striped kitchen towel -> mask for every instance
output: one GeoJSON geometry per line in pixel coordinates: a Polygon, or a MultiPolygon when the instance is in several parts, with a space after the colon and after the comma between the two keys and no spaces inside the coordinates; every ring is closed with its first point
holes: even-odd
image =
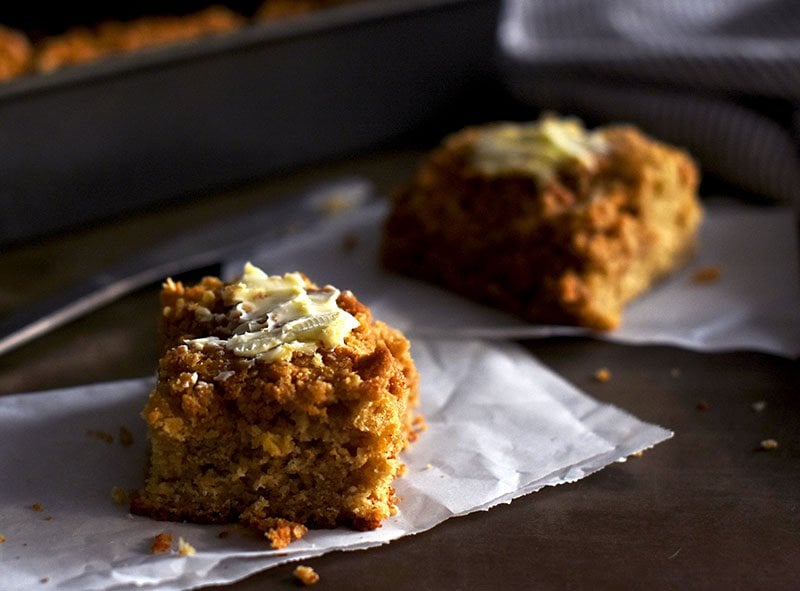
{"type": "Polygon", "coordinates": [[[699,160],[705,172],[757,197],[800,205],[800,4],[797,0],[515,0],[504,0],[498,33],[502,73],[513,95],[534,108],[575,114],[595,123],[622,121],[633,123],[655,136],[685,147],[699,160]]]}

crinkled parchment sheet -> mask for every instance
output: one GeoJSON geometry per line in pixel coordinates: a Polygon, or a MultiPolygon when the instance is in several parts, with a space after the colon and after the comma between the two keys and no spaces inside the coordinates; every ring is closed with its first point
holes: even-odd
{"type": "MultiPolygon", "coordinates": [[[[451,517],[485,509],[547,486],[572,482],[672,436],[669,430],[642,422],[618,408],[595,401],[555,375],[524,350],[501,339],[587,333],[572,328],[532,326],[457,298],[439,289],[383,272],[376,264],[377,240],[386,205],[381,203],[335,215],[323,225],[253,255],[252,260],[271,273],[300,270],[315,280],[352,290],[383,319],[405,330],[412,338],[412,352],[422,377],[422,408],[429,428],[404,456],[409,472],[397,482],[401,511],[376,531],[316,530],[281,551],[271,550],[254,534],[237,527],[163,523],[129,515],[126,507],[112,503],[111,489],[139,487],[146,455],[144,424],[138,416],[153,380],[142,379],[0,398],[0,474],[5,475],[0,497],[0,581],[10,589],[41,589],[45,578],[53,588],[92,590],[147,588],[184,589],[232,582],[275,565],[336,550],[367,548],[428,529],[451,517]],[[190,543],[198,552],[182,557],[174,551],[153,556],[149,544],[163,530],[190,543]],[[120,427],[131,431],[134,443],[122,446],[120,427]]],[[[688,267],[627,308],[624,326],[612,333],[593,336],[629,343],[665,343],[701,350],[753,349],[792,357],[800,351],[796,246],[793,219],[789,210],[722,206],[709,210],[698,256],[688,267]],[[719,270],[718,280],[702,283],[692,281],[693,273],[707,266],[719,270]]],[[[230,277],[242,269],[238,260],[225,271],[230,277]]]]}

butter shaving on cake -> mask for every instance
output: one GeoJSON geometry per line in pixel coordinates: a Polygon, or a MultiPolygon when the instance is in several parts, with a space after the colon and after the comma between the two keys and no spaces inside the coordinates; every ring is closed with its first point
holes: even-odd
{"type": "Polygon", "coordinates": [[[592,171],[596,166],[597,156],[609,149],[601,132],[587,132],[580,120],[573,118],[561,118],[547,116],[535,122],[523,124],[513,123],[501,123],[481,129],[472,153],[472,165],[483,174],[490,176],[498,176],[510,174],[526,174],[545,181],[554,176],[558,169],[568,163],[577,163],[592,171]]]}
{"type": "Polygon", "coordinates": [[[346,336],[360,324],[356,317],[338,307],[337,300],[341,291],[330,285],[321,288],[311,287],[300,273],[287,273],[283,275],[269,275],[249,262],[245,264],[241,280],[229,288],[226,297],[235,306],[233,311],[239,322],[230,338],[208,337],[186,340],[187,344],[202,347],[207,345],[223,347],[242,357],[255,357],[270,362],[290,359],[294,352],[314,354],[319,347],[334,348],[343,344],[346,336]]]}

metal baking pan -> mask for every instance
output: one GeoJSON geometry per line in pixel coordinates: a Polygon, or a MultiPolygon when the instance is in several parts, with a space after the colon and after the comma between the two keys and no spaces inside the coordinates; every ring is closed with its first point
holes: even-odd
{"type": "Polygon", "coordinates": [[[495,83],[495,32],[500,0],[366,0],[283,21],[252,24],[230,34],[107,59],[46,74],[33,74],[0,84],[0,247],[102,219],[251,182],[276,172],[381,145],[456,113],[484,87],[495,83]]]}

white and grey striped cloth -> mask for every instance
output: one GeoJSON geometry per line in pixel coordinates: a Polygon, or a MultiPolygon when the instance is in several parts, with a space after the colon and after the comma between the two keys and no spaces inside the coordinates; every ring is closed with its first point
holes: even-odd
{"type": "Polygon", "coordinates": [[[593,123],[620,121],[632,122],[655,136],[687,148],[700,161],[705,172],[760,198],[800,204],[800,0],[504,0],[498,36],[504,78],[515,96],[535,108],[579,115],[593,123]]]}

